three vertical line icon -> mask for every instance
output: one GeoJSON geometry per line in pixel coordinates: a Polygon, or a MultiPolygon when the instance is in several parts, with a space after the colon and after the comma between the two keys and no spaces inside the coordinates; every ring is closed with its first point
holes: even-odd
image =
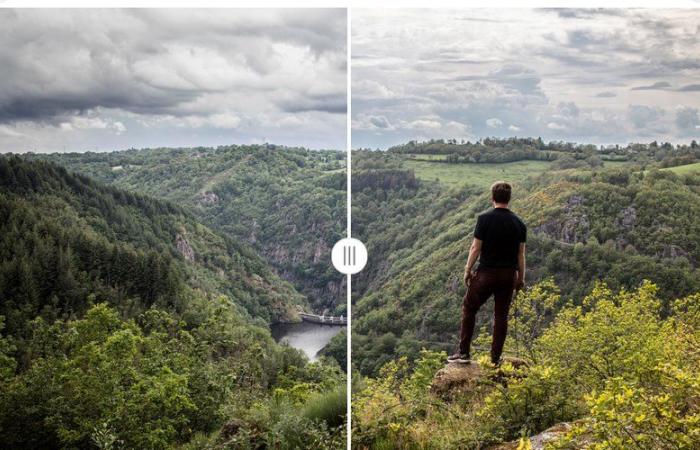
{"type": "Polygon", "coordinates": [[[363,243],[357,239],[351,238],[347,238],[337,241],[332,250],[332,261],[335,268],[340,272],[346,274],[353,274],[357,273],[363,269],[367,262],[367,250],[363,243]]]}
{"type": "Polygon", "coordinates": [[[345,266],[349,265],[354,266],[356,263],[357,258],[356,257],[356,247],[353,245],[343,245],[343,265],[345,266]]]}

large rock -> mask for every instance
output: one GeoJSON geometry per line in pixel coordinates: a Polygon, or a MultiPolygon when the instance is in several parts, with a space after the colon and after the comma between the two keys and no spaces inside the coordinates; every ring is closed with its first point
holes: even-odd
{"type": "MultiPolygon", "coordinates": [[[[468,364],[460,363],[449,363],[443,368],[438,371],[434,377],[430,389],[432,393],[444,398],[453,398],[462,393],[476,390],[477,387],[485,382],[502,381],[502,373],[499,369],[495,373],[488,370],[489,376],[487,380],[485,376],[486,371],[481,368],[475,361],[468,364]]],[[[528,362],[522,359],[509,357],[503,357],[503,364],[510,364],[516,369],[528,366],[528,362]]]]}
{"type": "MultiPolygon", "coordinates": [[[[534,450],[543,450],[548,443],[553,443],[562,437],[571,430],[572,425],[568,423],[559,423],[536,435],[530,437],[531,449],[534,450]]],[[[519,448],[520,440],[488,446],[486,450],[516,450],[519,448]]]]}

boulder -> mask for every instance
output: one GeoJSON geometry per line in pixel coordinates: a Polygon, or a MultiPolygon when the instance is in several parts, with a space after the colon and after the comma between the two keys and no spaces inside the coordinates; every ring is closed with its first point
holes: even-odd
{"type": "MultiPolygon", "coordinates": [[[[529,438],[531,447],[531,450],[544,450],[547,445],[555,442],[566,435],[577,422],[572,423],[562,422],[551,427],[538,434],[534,435],[529,438]]],[[[487,447],[486,450],[518,450],[520,444],[520,440],[516,440],[510,442],[497,444],[487,447]]],[[[590,444],[590,436],[576,439],[577,448],[580,444],[581,448],[586,444],[590,444]]]]}
{"type": "MultiPolygon", "coordinates": [[[[468,363],[449,363],[437,372],[432,381],[430,392],[444,398],[452,398],[459,394],[474,390],[480,384],[484,384],[484,382],[503,381],[502,373],[500,370],[492,371],[488,371],[489,375],[488,380],[484,375],[487,371],[483,370],[475,361],[468,363]]],[[[529,363],[525,360],[519,358],[507,357],[503,357],[503,364],[511,364],[515,369],[528,367],[529,363]]]]}

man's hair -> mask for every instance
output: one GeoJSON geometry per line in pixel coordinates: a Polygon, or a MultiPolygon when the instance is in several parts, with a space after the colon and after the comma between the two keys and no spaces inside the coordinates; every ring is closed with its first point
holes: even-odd
{"type": "Polygon", "coordinates": [[[512,190],[511,185],[504,181],[496,181],[491,187],[491,192],[493,201],[497,203],[501,203],[508,204],[511,198],[511,192],[512,190]]]}

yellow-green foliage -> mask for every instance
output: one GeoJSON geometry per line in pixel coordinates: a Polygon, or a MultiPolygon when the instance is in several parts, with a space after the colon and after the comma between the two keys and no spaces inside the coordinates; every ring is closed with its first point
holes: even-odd
{"type": "MultiPolygon", "coordinates": [[[[700,294],[675,301],[671,318],[663,318],[656,286],[646,281],[637,290],[613,292],[600,282],[578,306],[565,306],[542,334],[518,333],[517,339],[535,339],[529,348],[533,366],[516,371],[506,364],[499,375],[508,383],[482,383],[477,392],[470,392],[450,402],[430,394],[427,388],[431,376],[443,363],[434,353],[425,352],[412,373],[405,358],[390,362],[382,369],[380,377],[366,380],[364,389],[356,393],[353,415],[357,448],[476,448],[483,443],[513,440],[540,432],[558,422],[578,420],[572,432],[556,445],[562,448],[621,449],[696,449],[700,442],[700,294]],[[423,389],[406,389],[417,376],[423,389]]],[[[549,280],[530,288],[519,300],[523,309],[519,325],[538,328],[537,316],[560,307],[561,297],[556,286],[549,280]]],[[[506,350],[513,351],[512,327],[506,350]]],[[[527,448],[529,440],[521,438],[520,447],[527,448]]],[[[487,369],[484,378],[491,379],[494,374],[487,369]]]]}
{"type": "Polygon", "coordinates": [[[562,377],[572,379],[581,390],[588,391],[601,387],[607,379],[618,376],[629,379],[642,377],[664,359],[664,325],[659,317],[660,302],[656,295],[656,287],[646,281],[639,289],[633,292],[622,291],[615,295],[604,285],[598,284],[588,297],[584,299],[583,306],[565,309],[560,313],[552,327],[545,332],[538,344],[538,351],[541,361],[562,371],[562,377]]]}
{"type": "Polygon", "coordinates": [[[647,449],[696,449],[700,446],[700,296],[696,294],[674,302],[674,316],[665,323],[660,338],[663,342],[662,359],[643,376],[629,379],[619,376],[609,378],[601,389],[595,390],[585,397],[590,411],[589,416],[561,443],[560,448],[578,448],[582,439],[588,439],[591,443],[589,448],[598,450],[638,448],[647,449]]]}
{"type": "Polygon", "coordinates": [[[424,351],[411,369],[405,356],[383,366],[379,377],[371,379],[364,379],[364,385],[353,394],[353,445],[358,448],[387,449],[426,449],[469,448],[468,443],[476,443],[474,431],[470,426],[473,422],[473,417],[470,411],[452,407],[431,395],[428,390],[434,374],[443,365],[446,354],[439,352],[424,351]]]}

